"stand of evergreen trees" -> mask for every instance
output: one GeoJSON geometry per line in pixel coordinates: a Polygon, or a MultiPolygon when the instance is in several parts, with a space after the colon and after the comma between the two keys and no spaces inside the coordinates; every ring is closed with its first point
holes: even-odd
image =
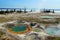
{"type": "MultiPolygon", "coordinates": [[[[1,9],[0,14],[7,14],[17,12],[18,13],[23,13],[21,12],[25,13],[29,12],[26,10],[26,8],[23,9],[25,11],[22,11],[22,9],[21,9],[16,11],[16,9],[6,9],[6,11],[5,11],[1,9]]],[[[29,11],[32,12],[32,11],[33,10],[29,11]]]]}
{"type": "Polygon", "coordinates": [[[5,14],[8,13],[6,14],[11,13],[15,12],[15,8],[14,10],[12,9],[9,11],[7,8],[6,11],[1,10],[0,13],[1,14],[5,14]]]}
{"type": "Polygon", "coordinates": [[[54,10],[51,11],[50,9],[48,10],[43,9],[45,10],[42,12],[47,13],[54,13],[54,10]]]}
{"type": "Polygon", "coordinates": [[[18,13],[22,13],[23,11],[21,9],[16,12],[18,13]]]}

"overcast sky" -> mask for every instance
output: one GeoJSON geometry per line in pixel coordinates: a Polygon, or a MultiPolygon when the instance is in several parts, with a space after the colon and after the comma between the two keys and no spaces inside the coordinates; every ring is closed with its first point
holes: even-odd
{"type": "Polygon", "coordinates": [[[60,9],[60,0],[0,0],[0,8],[25,8],[23,7],[30,8],[35,8],[40,9],[44,8],[53,9],[60,9]]]}

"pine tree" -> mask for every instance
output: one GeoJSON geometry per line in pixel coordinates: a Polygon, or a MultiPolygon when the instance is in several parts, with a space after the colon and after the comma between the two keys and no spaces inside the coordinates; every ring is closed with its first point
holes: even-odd
{"type": "Polygon", "coordinates": [[[27,12],[25,7],[24,9],[24,13],[26,13],[27,12]]]}

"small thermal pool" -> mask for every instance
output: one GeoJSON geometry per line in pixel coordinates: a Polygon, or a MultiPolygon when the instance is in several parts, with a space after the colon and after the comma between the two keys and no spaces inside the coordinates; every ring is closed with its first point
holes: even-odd
{"type": "Polygon", "coordinates": [[[60,28],[56,27],[49,27],[45,29],[45,32],[52,35],[56,35],[60,36],[60,28]]]}
{"type": "Polygon", "coordinates": [[[52,16],[39,16],[42,18],[55,18],[52,16]]]}
{"type": "Polygon", "coordinates": [[[44,30],[49,34],[55,34],[57,30],[58,32],[59,29],[51,27],[47,28],[44,30]]]}

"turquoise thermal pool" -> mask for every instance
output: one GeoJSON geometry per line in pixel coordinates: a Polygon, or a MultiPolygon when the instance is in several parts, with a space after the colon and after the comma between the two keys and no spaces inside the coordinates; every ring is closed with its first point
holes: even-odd
{"type": "Polygon", "coordinates": [[[39,16],[42,18],[55,18],[52,16],[39,16]]]}
{"type": "Polygon", "coordinates": [[[45,32],[51,35],[60,35],[60,28],[56,27],[49,27],[45,29],[45,32]]]}
{"type": "Polygon", "coordinates": [[[12,31],[19,32],[25,31],[27,29],[27,25],[23,25],[19,26],[12,28],[12,31]]]}

